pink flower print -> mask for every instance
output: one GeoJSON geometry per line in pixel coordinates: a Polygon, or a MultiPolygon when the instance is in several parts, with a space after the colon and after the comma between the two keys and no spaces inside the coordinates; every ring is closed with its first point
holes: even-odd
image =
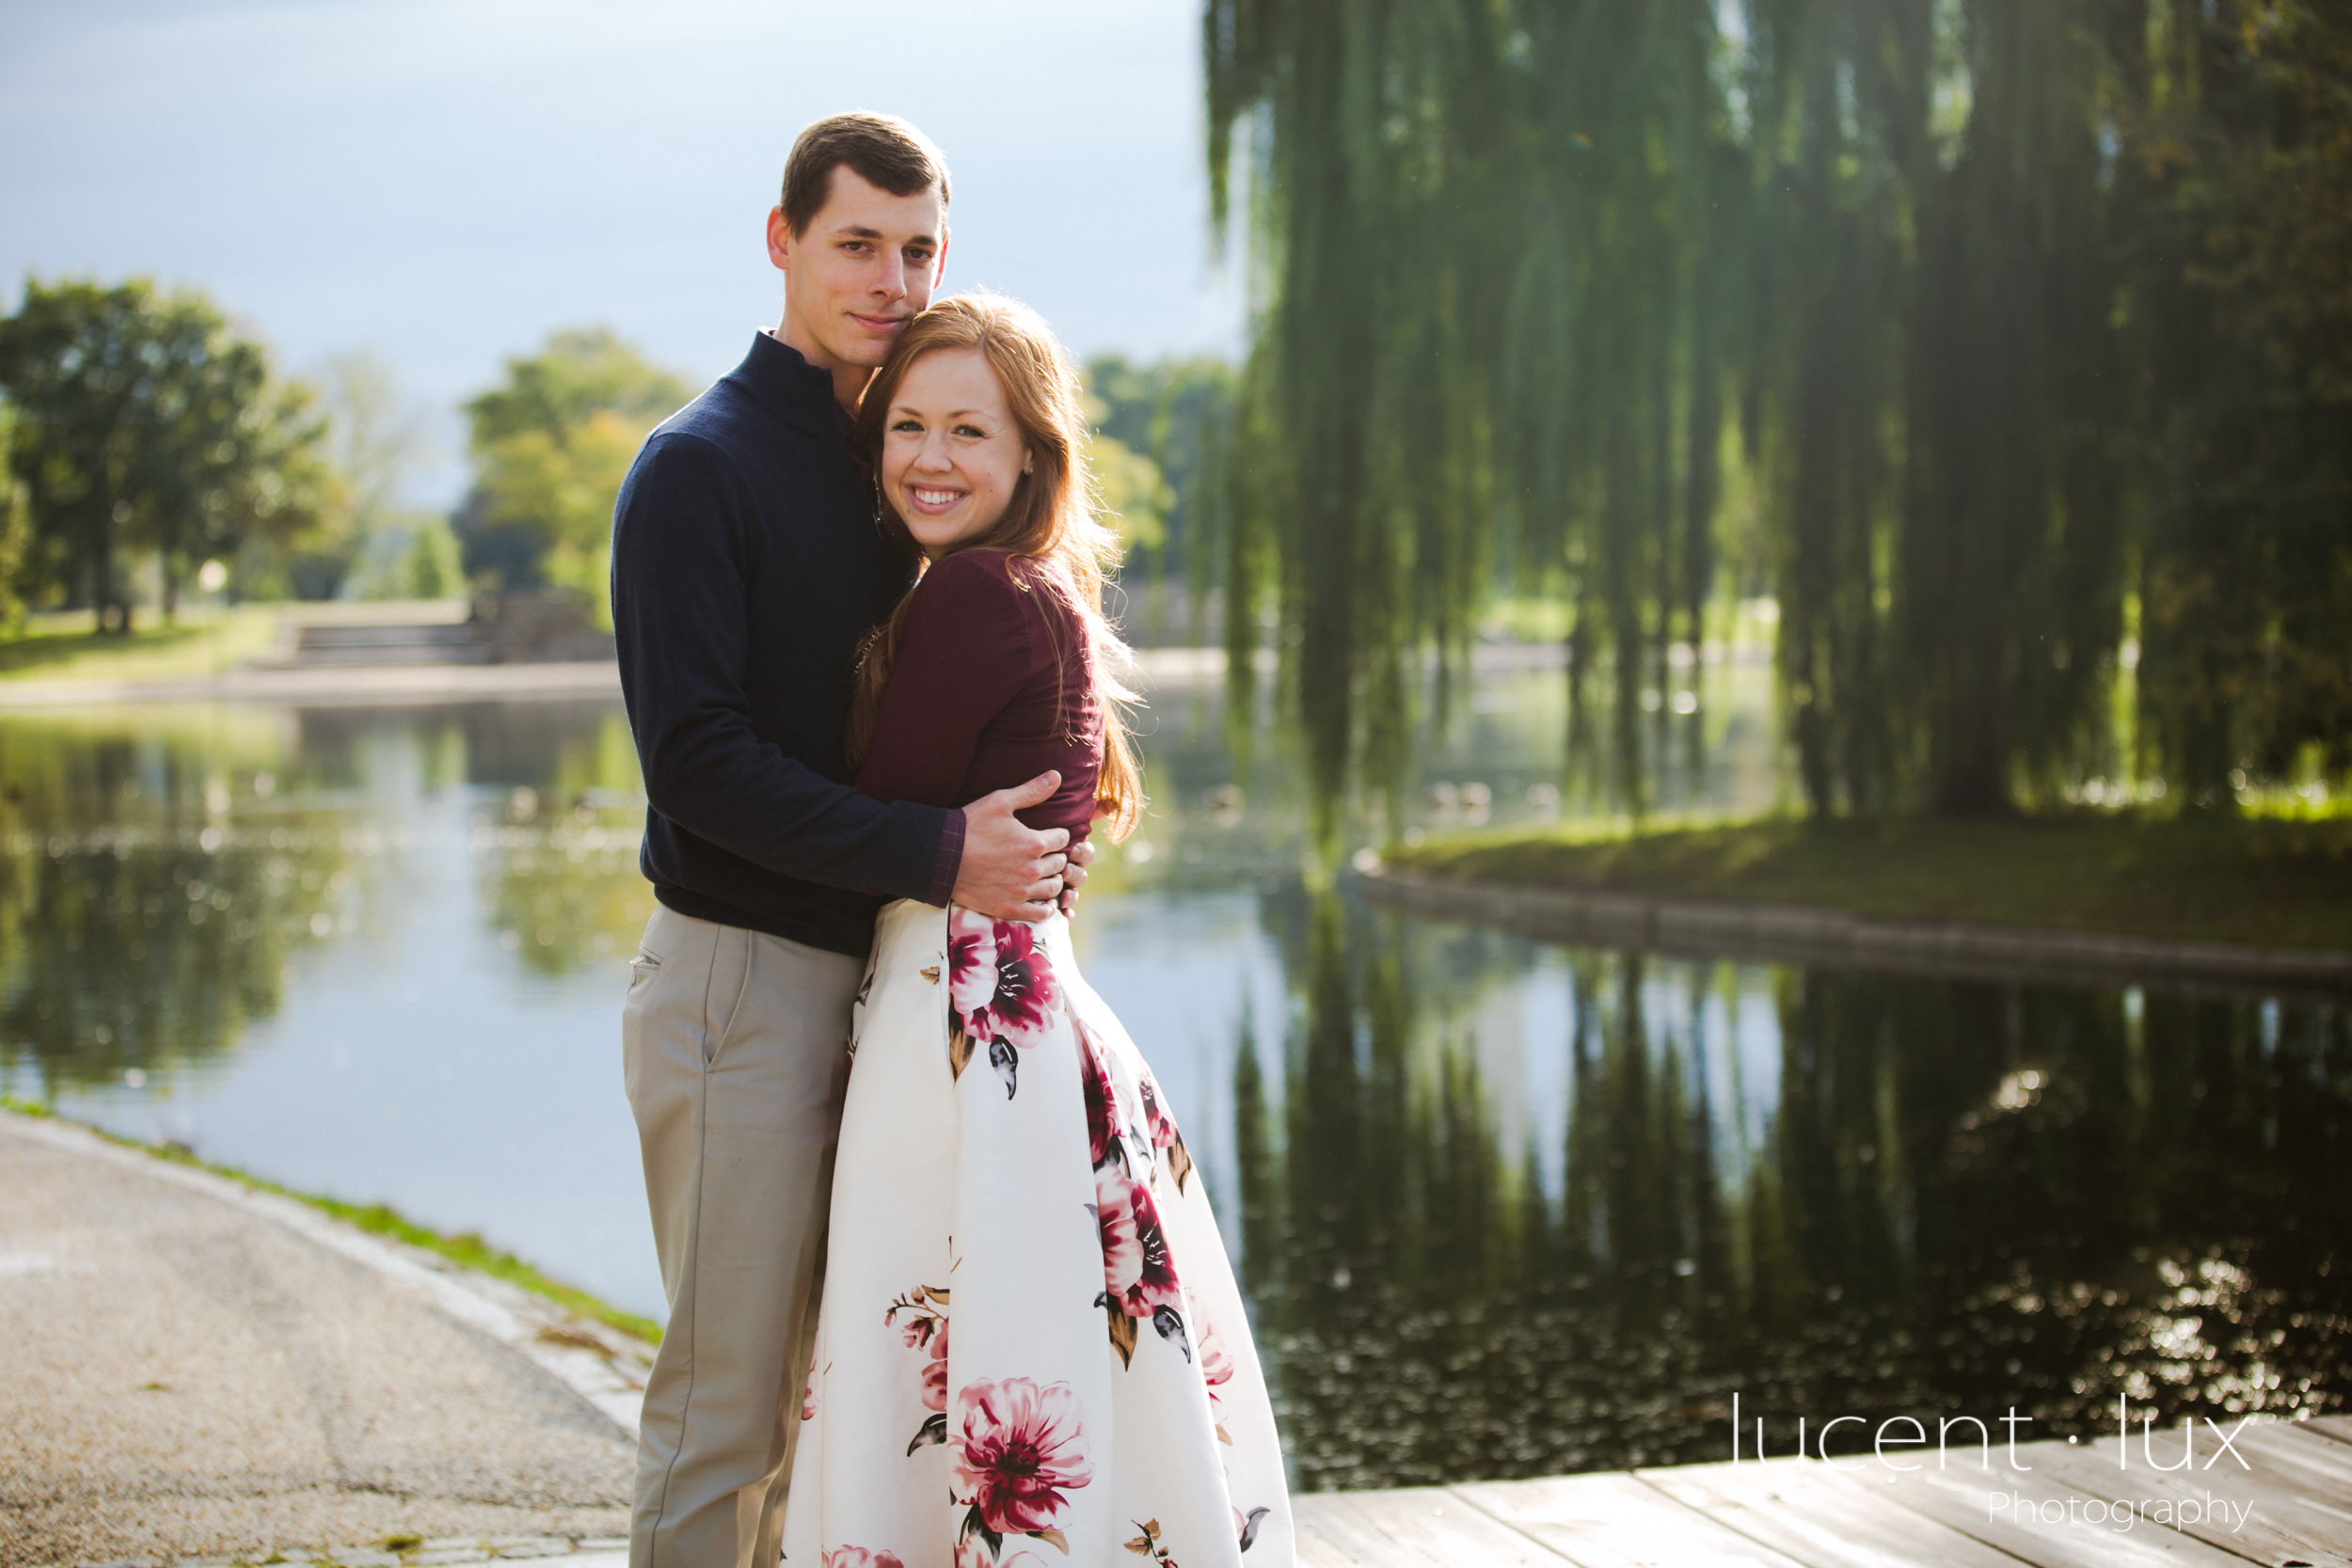
{"type": "Polygon", "coordinates": [[[930,1358],[926,1365],[923,1375],[923,1401],[928,1410],[945,1413],[947,1375],[947,1323],[942,1319],[930,1347],[930,1358]]]}
{"type": "Polygon", "coordinates": [[[1015,1377],[997,1382],[983,1379],[966,1386],[957,1398],[960,1434],[954,1445],[953,1482],[959,1501],[968,1503],[987,1529],[997,1536],[1053,1530],[1069,1499],[1063,1495],[1091,1482],[1091,1465],[1085,1452],[1083,1422],[1077,1397],[1066,1382],[1039,1386],[1032,1379],[1015,1377]]]}
{"type": "Polygon", "coordinates": [[[1020,922],[989,922],[958,908],[950,915],[950,1000],[961,1024],[961,1042],[951,1028],[950,1058],[958,1077],[970,1052],[986,1042],[990,1063],[1004,1080],[1009,1100],[1017,1092],[1018,1060],[1016,1049],[1036,1045],[1059,1009],[1059,991],[1048,960],[1031,927],[1020,922]]]}
{"type": "Polygon", "coordinates": [[[1096,1213],[1104,1269],[1105,1290],[1097,1304],[1110,1306],[1123,1311],[1126,1292],[1139,1283],[1142,1271],[1142,1249],[1136,1228],[1136,1211],[1129,1193],[1135,1183],[1114,1168],[1106,1166],[1098,1171],[1096,1213]]]}
{"type": "Polygon", "coordinates": [[[1150,1130],[1153,1148],[1165,1148],[1176,1141],[1177,1133],[1173,1119],[1164,1110],[1155,1081],[1147,1071],[1141,1078],[1139,1091],[1147,1126],[1150,1130]]]}
{"type": "Polygon", "coordinates": [[[1029,925],[1014,922],[994,923],[994,983],[993,995],[978,1008],[966,1012],[974,1036],[1007,1038],[1025,1048],[1035,1044],[1059,1008],[1059,992],[1048,959],[1029,925]]]}
{"type": "Polygon", "coordinates": [[[1165,1108],[1154,1079],[1147,1071],[1142,1078],[1140,1092],[1153,1148],[1166,1150],[1169,1169],[1175,1180],[1180,1194],[1184,1192],[1194,1164],[1173,1117],[1165,1108]]]}
{"type": "Polygon", "coordinates": [[[1234,1376],[1234,1364],[1215,1324],[1196,1312],[1195,1324],[1199,1332],[1199,1364],[1214,1408],[1221,1402],[1220,1388],[1234,1376]]]}
{"type": "Polygon", "coordinates": [[[996,981],[995,959],[995,923],[958,906],[951,910],[949,924],[949,964],[951,1006],[964,1018],[983,1010],[994,995],[996,981]]]}
{"type": "Polygon", "coordinates": [[[1126,1152],[1118,1124],[1117,1090],[1090,1029],[1081,1021],[1073,1020],[1080,1047],[1080,1073],[1089,1130],[1091,1162],[1098,1170],[1115,1159],[1124,1166],[1126,1152]]]}
{"type": "Polygon", "coordinates": [[[1155,1201],[1148,1186],[1133,1180],[1113,1168],[1097,1172],[1097,1218],[1104,1244],[1105,1292],[1098,1304],[1115,1306],[1131,1317],[1152,1317],[1157,1308],[1181,1306],[1182,1292],[1155,1201]]]}
{"type": "Polygon", "coordinates": [[[894,1553],[884,1550],[873,1550],[852,1545],[845,1545],[823,1551],[820,1568],[905,1568],[902,1560],[894,1553]]]}

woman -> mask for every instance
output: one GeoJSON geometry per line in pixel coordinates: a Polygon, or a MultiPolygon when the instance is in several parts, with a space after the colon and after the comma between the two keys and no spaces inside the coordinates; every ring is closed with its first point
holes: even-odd
{"type": "MultiPolygon", "coordinates": [[[[835,1172],[827,1274],[784,1528],[788,1561],[821,1568],[1050,1568],[1071,1564],[1289,1565],[1294,1548],[1279,1445],[1244,1310],[1201,1181],[1143,1057],[1077,972],[1061,915],[1035,927],[905,900],[884,909],[852,1030],[852,1063],[835,1172]]],[[[877,465],[881,526],[925,561],[925,573],[866,649],[849,738],[862,790],[948,806],[1057,768],[1059,792],[1023,819],[1085,836],[1097,815],[1122,837],[1143,803],[1109,663],[1125,652],[1100,615],[1102,574],[1115,541],[1093,515],[1077,378],[1043,322],[1024,306],[993,297],[957,297],[914,319],[865,396],[856,436],[877,465]]]]}

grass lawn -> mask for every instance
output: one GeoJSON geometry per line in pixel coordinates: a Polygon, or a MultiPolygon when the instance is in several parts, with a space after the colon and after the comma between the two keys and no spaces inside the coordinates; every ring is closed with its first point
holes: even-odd
{"type": "Polygon", "coordinates": [[[1444,879],[1523,886],[1597,887],[1695,899],[1829,908],[1858,914],[2293,947],[2352,949],[2352,818],[2208,820],[2089,812],[2003,821],[1882,820],[1815,823],[1782,818],[1613,835],[1590,827],[1452,835],[1384,850],[1384,861],[1397,870],[1444,879]]]}
{"type": "Polygon", "coordinates": [[[255,657],[274,645],[278,633],[278,610],[268,606],[243,606],[220,615],[167,628],[155,624],[143,626],[127,638],[97,635],[87,629],[87,616],[76,617],[62,626],[39,619],[32,629],[17,636],[0,636],[0,680],[40,679],[128,680],[211,675],[255,657]]]}

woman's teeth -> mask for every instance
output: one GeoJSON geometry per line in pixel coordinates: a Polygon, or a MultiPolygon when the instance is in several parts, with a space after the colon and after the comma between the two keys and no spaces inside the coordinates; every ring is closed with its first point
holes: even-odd
{"type": "Polygon", "coordinates": [[[913,497],[919,505],[935,508],[949,506],[960,499],[960,493],[947,490],[932,490],[916,487],[912,490],[913,497]]]}

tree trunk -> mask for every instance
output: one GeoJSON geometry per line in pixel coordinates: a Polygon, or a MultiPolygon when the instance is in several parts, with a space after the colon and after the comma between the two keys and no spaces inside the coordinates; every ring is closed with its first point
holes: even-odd
{"type": "Polygon", "coordinates": [[[112,526],[102,526],[97,534],[92,552],[92,575],[91,596],[96,617],[96,630],[101,634],[128,633],[128,607],[120,602],[116,587],[114,537],[112,526]]]}

